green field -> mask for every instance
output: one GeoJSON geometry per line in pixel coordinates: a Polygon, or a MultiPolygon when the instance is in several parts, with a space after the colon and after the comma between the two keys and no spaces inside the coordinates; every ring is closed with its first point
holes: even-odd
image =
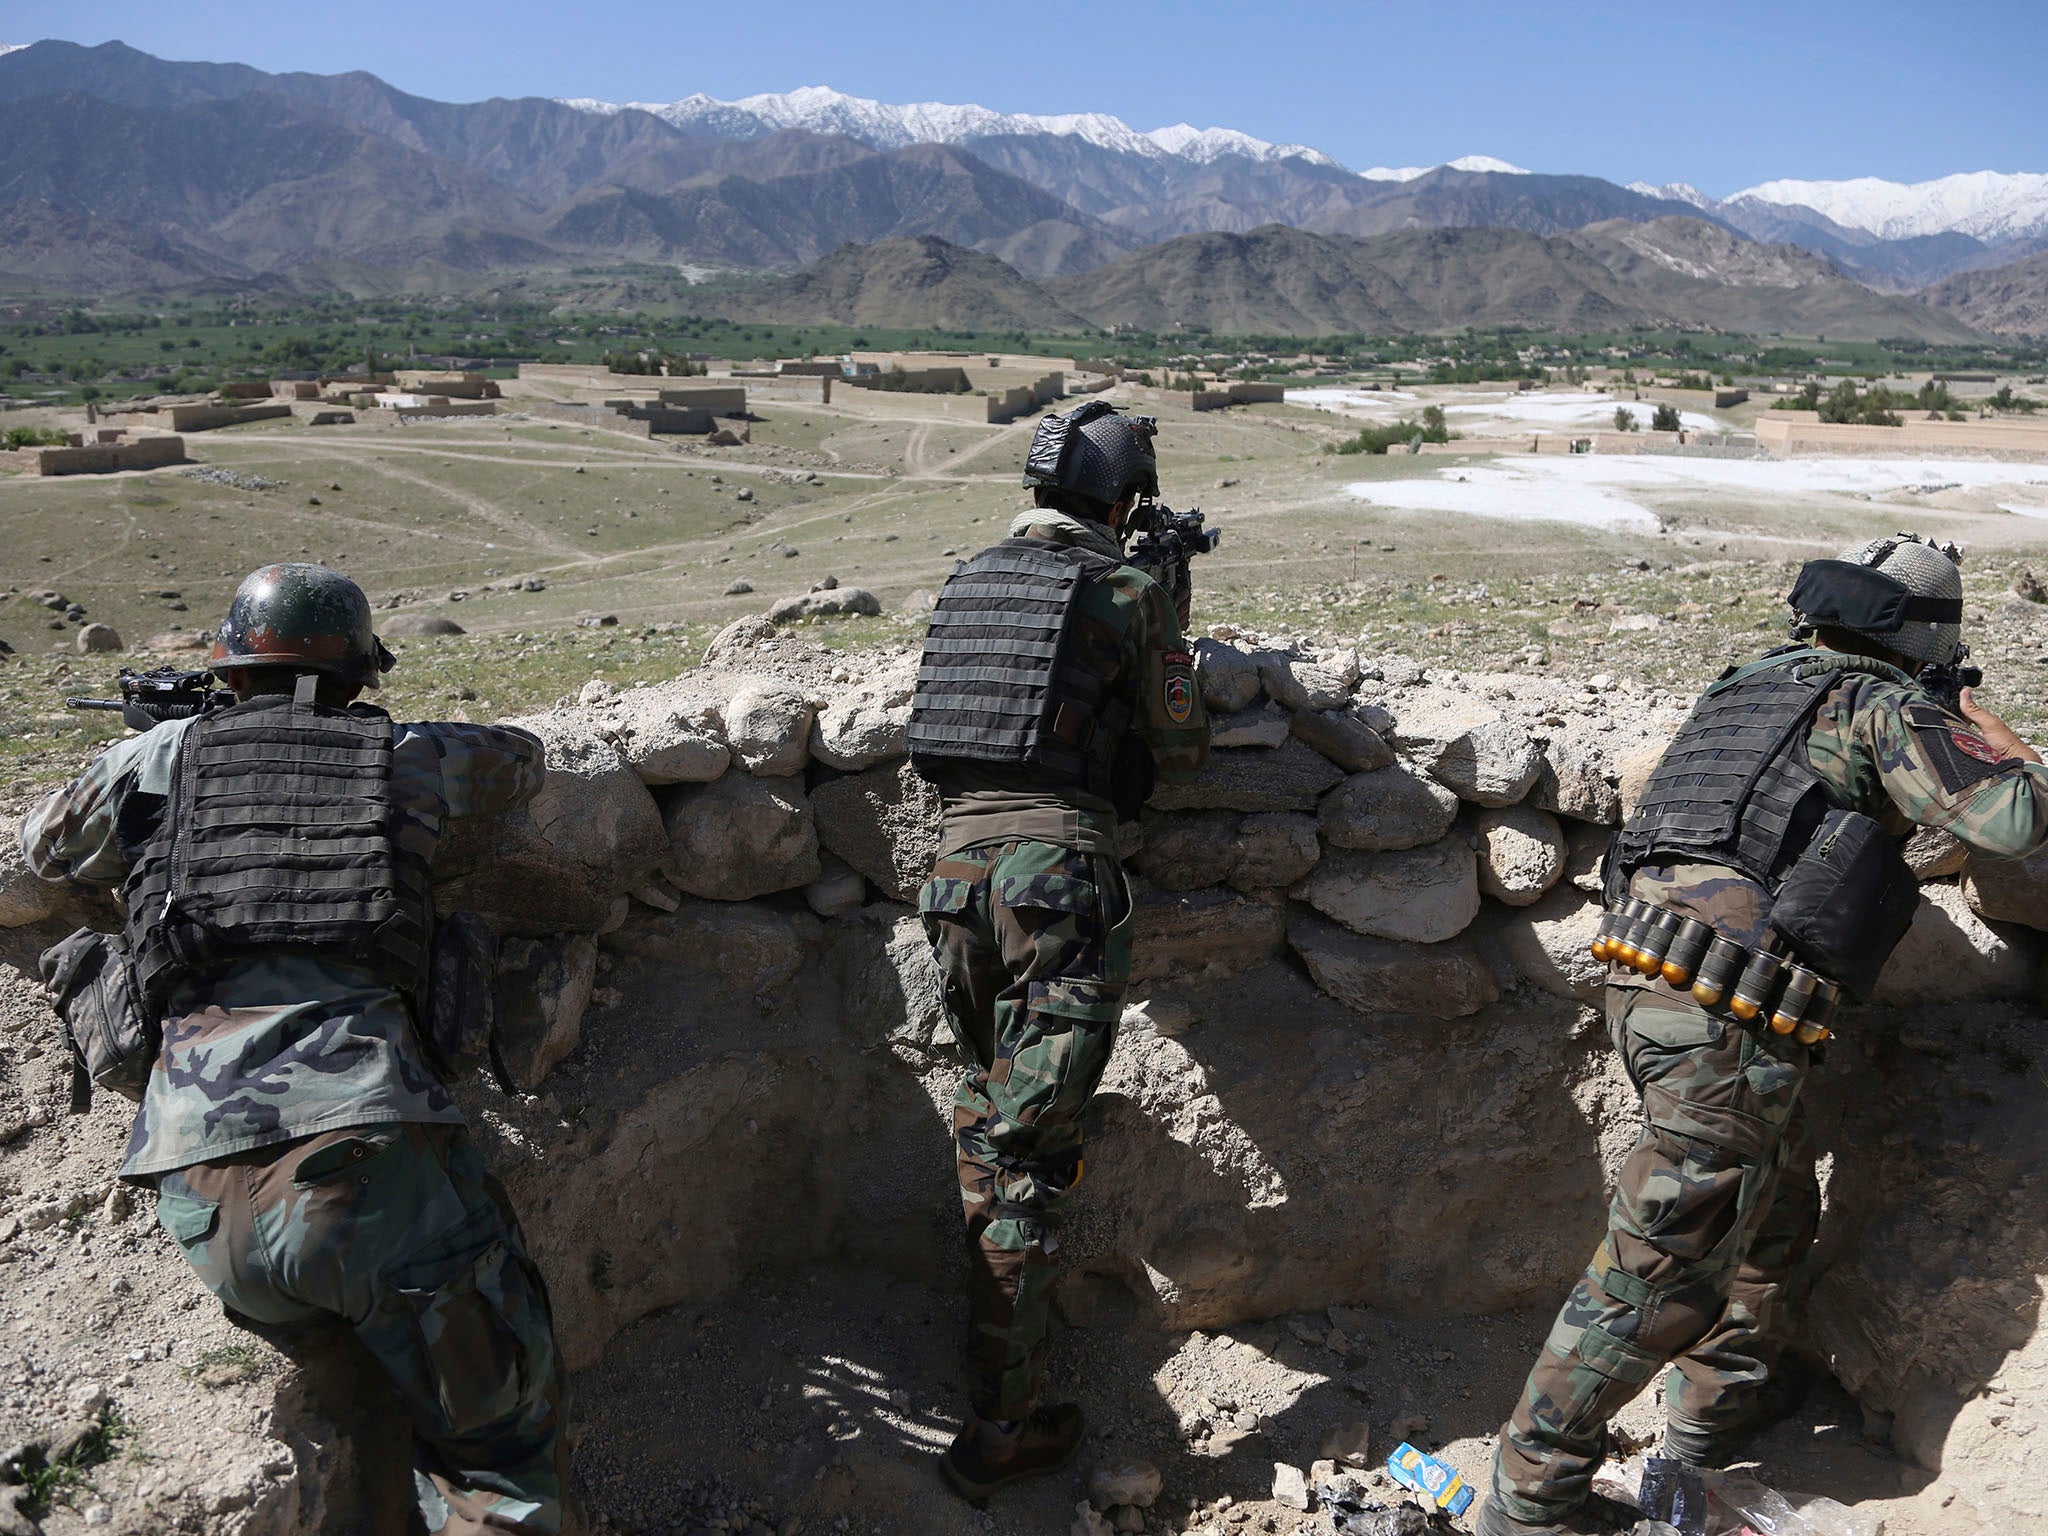
{"type": "MultiPolygon", "coordinates": [[[[24,787],[73,771],[91,744],[120,733],[116,717],[67,713],[64,695],[108,689],[118,665],[196,658],[149,640],[212,627],[243,573],[269,560],[321,560],[356,577],[386,614],[443,613],[469,632],[456,638],[402,640],[384,701],[400,715],[496,718],[550,706],[598,676],[620,686],[676,674],[722,625],[829,577],[877,591],[886,616],[804,626],[806,637],[839,647],[911,643],[921,634],[924,605],[959,557],[994,540],[1024,502],[1016,475],[1033,423],[997,427],[885,413],[910,407],[867,398],[828,407],[760,401],[749,447],[711,449],[695,439],[649,441],[515,416],[401,426],[372,417],[344,428],[269,421],[191,437],[187,449],[205,464],[277,483],[243,490],[173,471],[55,479],[0,474],[0,641],[0,745],[24,787]],[[78,625],[29,595],[51,589],[122,633],[125,655],[81,655],[78,625]],[[755,591],[724,595],[738,577],[755,591]]],[[[1332,456],[1337,419],[1277,404],[1199,415],[1157,404],[1166,499],[1205,507],[1226,541],[1196,566],[1196,623],[1339,641],[1465,669],[1527,668],[1688,689],[1782,633],[1782,595],[1800,559],[1916,522],[1964,539],[1980,551],[1967,568],[1975,633],[1997,703],[2038,734],[2048,720],[2048,610],[2010,593],[2035,544],[2027,520],[1996,513],[1984,496],[1945,492],[1920,511],[1827,492],[1789,503],[1700,489],[1660,500],[1664,533],[1619,533],[1577,524],[1387,510],[1344,493],[1344,485],[1467,475],[1484,457],[1332,456]],[[1650,634],[1614,628],[1633,614],[1660,618],[1650,634]]]]}
{"type": "Polygon", "coordinates": [[[866,351],[945,350],[1102,356],[1155,373],[1160,383],[1192,360],[1245,377],[1306,379],[1307,360],[1363,378],[1407,369],[1441,381],[1555,376],[1593,365],[1669,371],[1874,375],[1901,370],[2000,371],[2027,375],[2048,371],[2048,343],[2019,341],[1981,348],[1898,343],[1798,342],[1643,329],[1575,337],[1505,330],[1441,336],[1225,337],[1205,333],[1068,335],[811,325],[736,324],[717,317],[733,279],[693,286],[669,268],[650,268],[622,288],[615,272],[547,284],[519,284],[500,298],[331,299],[287,305],[259,301],[174,300],[147,307],[17,304],[0,312],[0,395],[57,402],[203,391],[229,379],[360,368],[367,357],[383,368],[451,358],[502,371],[518,360],[588,362],[608,352],[644,350],[745,359],[866,351]]]}

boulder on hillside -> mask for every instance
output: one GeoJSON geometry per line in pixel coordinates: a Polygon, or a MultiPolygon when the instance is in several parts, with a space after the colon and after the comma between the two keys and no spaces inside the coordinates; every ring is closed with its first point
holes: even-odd
{"type": "Polygon", "coordinates": [[[1315,817],[1300,812],[1267,812],[1246,816],[1237,828],[1235,857],[1228,878],[1229,883],[1242,890],[1286,889],[1305,877],[1320,859],[1322,851],[1315,817]]]}
{"type": "Polygon", "coordinates": [[[1962,887],[1973,909],[1985,918],[2023,924],[2034,929],[2048,931],[2048,848],[2017,860],[1992,859],[1975,853],[1968,855],[1962,887]]]}
{"type": "Polygon", "coordinates": [[[776,600],[767,611],[768,620],[778,624],[796,622],[811,618],[851,615],[878,616],[883,612],[879,598],[868,589],[848,586],[798,594],[776,600]]]}
{"type": "Polygon", "coordinates": [[[1503,806],[1519,802],[1535,783],[1543,763],[1543,754],[1526,728],[1479,699],[1443,690],[1427,690],[1404,701],[1399,711],[1396,746],[1418,766],[1465,799],[1486,806],[1503,806]]]}
{"type": "Polygon", "coordinates": [[[1149,802],[1157,810],[1226,809],[1248,812],[1313,810],[1317,799],[1344,776],[1340,769],[1292,737],[1275,749],[1234,749],[1214,751],[1198,778],[1189,784],[1161,784],[1149,802]]]}
{"type": "Polygon", "coordinates": [[[1471,818],[1470,831],[1479,849],[1479,879],[1482,892],[1511,906],[1528,906],[1539,900],[1563,874],[1566,856],[1566,839],[1555,817],[1531,806],[1521,805],[1479,811],[1471,818]]]}
{"type": "Polygon", "coordinates": [[[1318,987],[1348,1008],[1365,1013],[1406,1013],[1441,1019],[1459,1018],[1478,1011],[1499,996],[1499,984],[1474,945],[1468,942],[1412,944],[1365,937],[1313,916],[1302,916],[1288,926],[1288,945],[1300,956],[1318,987]]]}
{"type": "Polygon", "coordinates": [[[646,784],[707,783],[725,772],[732,755],[724,737],[718,692],[695,679],[679,679],[674,682],[628,690],[611,701],[602,726],[623,757],[646,784]]]}
{"type": "Polygon", "coordinates": [[[1922,886],[1920,906],[1907,933],[1885,965],[1869,1001],[1882,1005],[1941,1003],[1967,997],[2022,997],[2030,994],[2041,944],[2026,928],[1991,924],[1971,908],[1962,890],[1952,884],[1934,883],[1922,886]]]}
{"type": "Polygon", "coordinates": [[[1423,847],[1383,853],[1332,849],[1311,874],[1290,893],[1354,931],[1370,936],[1433,944],[1455,937],[1469,925],[1479,910],[1477,867],[1472,848],[1462,836],[1454,835],[1423,847]]]}
{"type": "Polygon", "coordinates": [[[864,684],[834,698],[818,712],[812,730],[810,753],[820,762],[845,771],[858,771],[906,754],[907,730],[915,687],[915,668],[899,669],[894,676],[864,684]]]}
{"type": "Polygon", "coordinates": [[[1276,893],[1249,896],[1213,888],[1189,893],[1161,892],[1140,881],[1132,881],[1135,906],[1133,982],[1236,974],[1280,953],[1285,940],[1285,904],[1276,893]]]}
{"type": "Polygon", "coordinates": [[[1344,649],[1323,660],[1270,651],[1257,653],[1254,657],[1260,680],[1268,695],[1283,708],[1291,712],[1335,710],[1347,705],[1361,678],[1357,652],[1344,649]]]}
{"type": "Polygon", "coordinates": [[[726,740],[738,762],[750,774],[761,777],[784,777],[800,773],[806,761],[814,708],[809,698],[793,687],[770,680],[744,682],[734,693],[723,712],[726,740]]]}
{"type": "Polygon", "coordinates": [[[676,885],[693,895],[724,901],[739,901],[808,884],[820,877],[819,844],[812,804],[797,781],[728,773],[717,781],[683,791],[670,804],[664,820],[672,848],[666,869],[676,885]]]}
{"type": "Polygon", "coordinates": [[[387,638],[407,638],[463,635],[466,631],[462,626],[444,615],[421,612],[406,612],[395,615],[377,626],[379,634],[387,638]]]}
{"type": "Polygon", "coordinates": [[[1260,682],[1257,664],[1241,650],[1224,642],[1204,637],[1193,646],[1196,678],[1206,709],[1213,715],[1226,716],[1247,708],[1260,696],[1260,682]]]}
{"type": "Polygon", "coordinates": [[[1163,890],[1190,891],[1227,883],[1236,865],[1239,815],[1228,811],[1205,811],[1160,818],[1148,826],[1143,848],[1134,863],[1147,880],[1163,890]]]}
{"type": "Polygon", "coordinates": [[[0,838],[0,927],[21,927],[42,921],[56,913],[66,896],[65,887],[42,879],[31,870],[21,850],[19,839],[10,827],[0,838]]]}
{"type": "Polygon", "coordinates": [[[1577,720],[1565,725],[1549,727],[1549,738],[1542,751],[1542,762],[1528,798],[1531,805],[1569,818],[1607,825],[1619,824],[1622,814],[1618,767],[1612,755],[1612,733],[1602,733],[1577,720]]]}
{"type": "Polygon", "coordinates": [[[76,649],[84,653],[117,652],[124,650],[122,638],[115,628],[103,623],[91,623],[83,626],[77,633],[75,639],[76,649]]]}
{"type": "Polygon", "coordinates": [[[1318,813],[1323,837],[1334,847],[1372,851],[1420,846],[1441,839],[1458,816],[1458,796],[1445,786],[1415,772],[1406,764],[1394,764],[1352,775],[1322,800],[1318,813]]]}
{"type": "Polygon", "coordinates": [[[1589,949],[1603,910],[1601,902],[1567,882],[1557,886],[1533,905],[1505,912],[1496,929],[1510,962],[1520,974],[1552,996],[1584,1003],[1598,1003],[1609,966],[1593,957],[1589,949]]]}
{"type": "Polygon", "coordinates": [[[811,792],[821,844],[874,883],[883,892],[900,901],[913,901],[929,873],[938,844],[941,805],[936,790],[903,759],[855,774],[819,782],[811,792]]]}
{"type": "Polygon", "coordinates": [[[668,855],[669,841],[652,795],[611,744],[577,711],[559,711],[505,722],[536,734],[544,745],[547,773],[535,798],[496,817],[452,820],[435,864],[437,906],[444,911],[470,909],[487,915],[502,934],[543,936],[572,930],[601,931],[613,922],[616,904],[668,855]]]}
{"type": "Polygon", "coordinates": [[[1290,724],[1291,732],[1314,750],[1347,772],[1362,772],[1387,766],[1394,762],[1395,754],[1376,730],[1353,707],[1327,711],[1304,710],[1293,715],[1290,724]]]}
{"type": "Polygon", "coordinates": [[[1290,733],[1290,715],[1269,701],[1210,721],[1211,748],[1232,749],[1255,747],[1276,748],[1286,741],[1290,733]]]}

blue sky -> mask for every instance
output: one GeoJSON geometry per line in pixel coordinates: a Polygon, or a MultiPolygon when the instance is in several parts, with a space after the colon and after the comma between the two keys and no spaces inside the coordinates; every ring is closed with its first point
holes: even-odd
{"type": "Polygon", "coordinates": [[[1975,169],[2048,171],[2048,2],[2035,0],[1626,3],[1543,0],[1333,4],[1246,0],[1234,5],[1065,0],[1055,5],[746,2],[721,6],[541,3],[537,0],[358,0],[338,6],[102,0],[87,8],[0,0],[0,42],[120,40],[165,57],[240,61],[271,70],[368,70],[413,93],[449,100],[528,95],[667,100],[701,90],[723,98],[814,83],[887,100],[971,101],[1010,111],[1109,111],[1142,129],[1182,120],[1315,146],[1353,166],[1429,164],[1469,152],[1496,155],[1536,170],[1692,182],[1719,196],[1766,178],[1877,176],[1910,181],[1975,169]]]}

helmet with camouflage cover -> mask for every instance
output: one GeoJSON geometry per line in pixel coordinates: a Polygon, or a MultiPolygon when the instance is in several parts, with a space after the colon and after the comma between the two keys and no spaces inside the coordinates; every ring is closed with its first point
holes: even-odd
{"type": "Polygon", "coordinates": [[[1949,666],[1968,653],[1961,643],[1962,583],[1958,567],[1963,553],[1958,545],[1904,532],[1845,550],[1833,561],[1808,562],[1789,600],[1796,611],[1796,628],[1832,627],[1863,636],[1908,659],[1939,667],[1949,666]],[[1885,579],[1870,587],[1866,571],[1885,579]]]}
{"type": "Polygon", "coordinates": [[[209,663],[215,671],[273,667],[332,675],[347,684],[375,687],[396,661],[373,632],[370,604],[362,589],[345,575],[317,564],[285,563],[262,567],[243,580],[215,637],[209,663]]]}
{"type": "Polygon", "coordinates": [[[1154,417],[1126,414],[1106,402],[1092,399],[1066,414],[1050,413],[1041,419],[1035,431],[1024,470],[1023,484],[1029,488],[1063,492],[1108,510],[1131,495],[1150,496],[1158,493],[1157,460],[1152,441],[1158,428],[1154,417]]]}

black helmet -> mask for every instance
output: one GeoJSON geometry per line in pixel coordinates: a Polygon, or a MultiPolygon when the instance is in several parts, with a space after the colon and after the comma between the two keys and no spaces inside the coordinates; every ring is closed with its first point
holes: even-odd
{"type": "Polygon", "coordinates": [[[1106,402],[1091,399],[1065,415],[1048,414],[1038,423],[1023,472],[1025,487],[1055,489],[1112,507],[1133,491],[1142,496],[1158,495],[1157,459],[1151,442],[1158,428],[1151,416],[1125,415],[1106,402]]]}
{"type": "Polygon", "coordinates": [[[263,567],[243,580],[215,637],[209,664],[217,671],[236,668],[279,667],[330,674],[349,684],[377,687],[381,673],[394,666],[394,658],[373,632],[370,604],[361,587],[344,575],[320,565],[288,563],[263,567]]]}

